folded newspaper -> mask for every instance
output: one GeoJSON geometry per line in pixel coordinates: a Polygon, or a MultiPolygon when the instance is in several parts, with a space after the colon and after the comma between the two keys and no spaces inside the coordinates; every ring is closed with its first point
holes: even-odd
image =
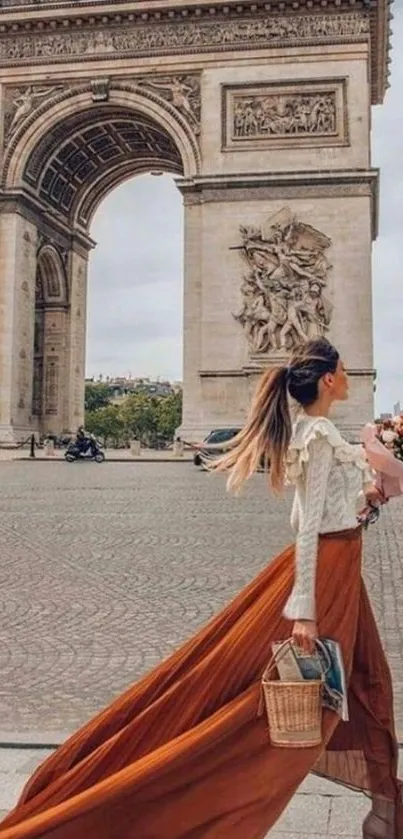
{"type": "Polygon", "coordinates": [[[343,721],[349,721],[346,678],[341,649],[339,643],[327,638],[320,638],[317,643],[315,653],[308,655],[291,642],[287,644],[281,643],[272,644],[273,654],[279,653],[276,664],[280,680],[286,681],[299,681],[305,679],[323,679],[323,706],[336,712],[343,721]]]}

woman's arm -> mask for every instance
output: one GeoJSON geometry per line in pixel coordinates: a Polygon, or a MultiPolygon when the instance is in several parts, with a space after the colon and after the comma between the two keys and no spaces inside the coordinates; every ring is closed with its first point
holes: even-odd
{"type": "Polygon", "coordinates": [[[290,520],[291,528],[294,534],[297,535],[299,527],[300,514],[299,511],[299,503],[298,499],[297,492],[295,492],[293,502],[290,520]]]}
{"type": "Polygon", "coordinates": [[[317,558],[318,550],[318,537],[326,499],[328,481],[333,457],[333,448],[326,438],[320,437],[311,441],[308,447],[308,461],[305,468],[305,507],[303,519],[300,523],[296,544],[295,567],[295,580],[294,587],[284,609],[284,616],[289,619],[297,621],[316,621],[316,606],[315,599],[317,558]]]}

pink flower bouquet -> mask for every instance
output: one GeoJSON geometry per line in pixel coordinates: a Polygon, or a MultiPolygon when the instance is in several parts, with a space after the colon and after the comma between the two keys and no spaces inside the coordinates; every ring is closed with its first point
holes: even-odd
{"type": "Polygon", "coordinates": [[[375,486],[379,491],[385,503],[391,498],[403,494],[403,415],[393,419],[366,425],[362,433],[362,440],[369,465],[375,471],[375,486]]]}

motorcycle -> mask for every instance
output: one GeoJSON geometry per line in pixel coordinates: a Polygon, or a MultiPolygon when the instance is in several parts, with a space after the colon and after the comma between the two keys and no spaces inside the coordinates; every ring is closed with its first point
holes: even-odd
{"type": "Polygon", "coordinates": [[[65,453],[65,460],[69,463],[80,460],[91,460],[100,463],[105,462],[105,454],[101,451],[99,443],[95,441],[95,446],[91,447],[89,440],[86,448],[77,444],[78,442],[72,441],[69,445],[65,453]]]}

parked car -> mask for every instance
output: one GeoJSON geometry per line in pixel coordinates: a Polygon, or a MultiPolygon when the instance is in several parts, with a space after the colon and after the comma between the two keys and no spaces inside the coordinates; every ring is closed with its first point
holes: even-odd
{"type": "Polygon", "coordinates": [[[195,466],[203,466],[203,461],[209,460],[222,454],[226,449],[225,443],[226,443],[232,439],[240,432],[241,428],[222,428],[212,430],[203,441],[194,453],[193,460],[195,466]]]}

